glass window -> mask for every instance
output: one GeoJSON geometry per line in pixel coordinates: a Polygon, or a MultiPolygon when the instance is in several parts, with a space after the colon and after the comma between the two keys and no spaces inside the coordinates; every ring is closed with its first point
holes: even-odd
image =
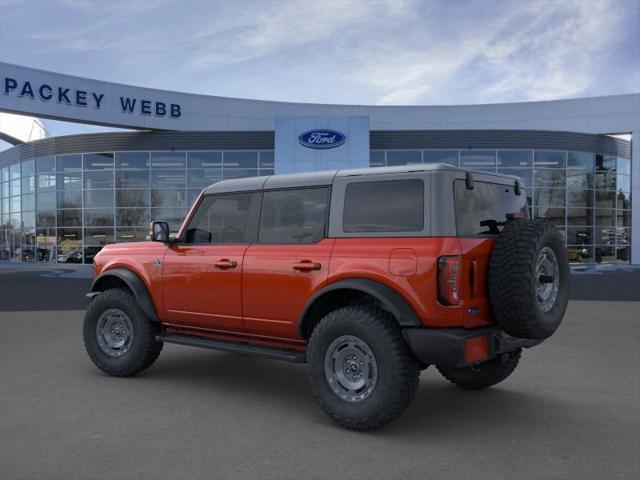
{"type": "Polygon", "coordinates": [[[84,190],[84,208],[114,208],[114,190],[84,190]]]}
{"type": "Polygon", "coordinates": [[[534,191],[534,205],[539,206],[565,206],[565,189],[536,188],[534,191]]]}
{"type": "Polygon", "coordinates": [[[452,165],[458,167],[458,154],[457,150],[425,150],[422,152],[423,156],[423,163],[443,163],[452,165]]]}
{"type": "Polygon", "coordinates": [[[21,181],[19,177],[18,179],[12,180],[9,184],[9,195],[11,196],[20,195],[21,191],[21,181]]]}
{"type": "Polygon", "coordinates": [[[187,207],[186,200],[186,192],[184,189],[176,190],[173,189],[169,190],[163,189],[165,190],[151,189],[151,207],[185,208],[187,207]]]}
{"type": "Polygon", "coordinates": [[[631,200],[630,195],[629,193],[621,192],[617,192],[616,197],[617,195],[617,208],[622,209],[630,209],[631,207],[631,200]]]}
{"type": "MultiPolygon", "coordinates": [[[[82,191],[78,190],[70,190],[68,191],[58,191],[57,196],[58,208],[64,209],[67,208],[82,208],[82,191]]],[[[45,208],[50,208],[50,205],[45,205],[44,209],[45,208]]],[[[40,193],[39,196],[39,203],[41,196],[44,194],[40,193]]],[[[54,195],[53,193],[49,194],[46,195],[54,195]]],[[[54,199],[55,202],[55,196],[54,199]]]]}
{"type": "Polygon", "coordinates": [[[485,170],[495,171],[496,165],[496,152],[493,150],[460,150],[460,166],[465,168],[485,170]]]}
{"type": "Polygon", "coordinates": [[[56,226],[56,210],[47,210],[45,211],[40,211],[36,212],[36,221],[37,227],[50,227],[52,228],[56,226]]]}
{"type": "Polygon", "coordinates": [[[534,207],[534,218],[539,219],[545,219],[554,225],[558,226],[565,225],[565,208],[557,207],[534,207]]]}
{"type": "Polygon", "coordinates": [[[533,151],[529,150],[498,150],[497,157],[498,167],[511,167],[509,168],[518,167],[531,167],[533,162],[533,151]]]}
{"type": "Polygon", "coordinates": [[[603,171],[616,171],[616,157],[610,156],[596,155],[596,170],[603,171]]]}
{"type": "Polygon", "coordinates": [[[185,232],[185,243],[212,244],[237,243],[250,243],[255,241],[255,234],[259,204],[259,194],[253,193],[239,193],[233,194],[208,196],[203,199],[197,208],[185,232]]]}
{"type": "Polygon", "coordinates": [[[57,210],[57,223],[58,227],[65,227],[82,226],[82,209],[68,209],[66,210],[57,210]]]}
{"type": "Polygon", "coordinates": [[[258,151],[225,151],[223,155],[224,168],[235,168],[254,169],[258,167],[258,151]]]}
{"type": "Polygon", "coordinates": [[[26,160],[22,162],[22,175],[23,177],[28,176],[34,176],[36,172],[35,171],[35,160],[26,160]]]}
{"type": "Polygon", "coordinates": [[[113,153],[96,153],[92,154],[84,154],[83,159],[84,169],[93,170],[100,170],[113,169],[114,165],[114,157],[113,153]]]}
{"type": "Polygon", "coordinates": [[[116,188],[148,188],[150,181],[150,175],[148,170],[120,170],[116,172],[116,188]]]}
{"type": "Polygon", "coordinates": [[[217,167],[222,168],[222,152],[214,151],[209,152],[187,152],[187,164],[189,169],[199,169],[217,167]]]}
{"type": "Polygon", "coordinates": [[[61,172],[71,170],[80,170],[82,167],[82,155],[78,154],[76,155],[66,155],[57,157],[57,171],[61,172]]]}
{"type": "Polygon", "coordinates": [[[526,217],[528,212],[524,195],[516,195],[513,187],[509,186],[476,181],[472,190],[467,189],[465,180],[455,180],[454,185],[455,212],[457,233],[461,236],[472,236],[492,233],[489,226],[482,224],[486,221],[504,222],[508,213],[521,213],[526,217]]]}
{"type": "Polygon", "coordinates": [[[629,210],[618,210],[616,214],[617,217],[616,224],[617,227],[630,227],[631,225],[631,211],[629,210]]]}
{"type": "MultiPolygon", "coordinates": [[[[82,188],[82,171],[68,171],[67,172],[57,173],[57,187],[59,190],[80,189],[82,188]]],[[[88,172],[89,175],[96,174],[102,174],[106,172],[88,172]]]]}
{"type": "Polygon", "coordinates": [[[252,169],[230,168],[225,168],[223,171],[223,178],[226,179],[240,178],[253,177],[258,175],[258,169],[252,169]]]}
{"type": "Polygon", "coordinates": [[[595,225],[600,226],[611,226],[611,227],[615,226],[615,211],[611,209],[595,209],[595,225]]]}
{"type": "Polygon", "coordinates": [[[202,189],[222,179],[222,168],[207,168],[209,169],[189,170],[187,173],[187,188],[202,189]]]}
{"type": "Polygon", "coordinates": [[[112,170],[106,171],[84,171],[84,189],[93,189],[108,188],[112,189],[114,186],[114,173],[112,170]]]}
{"type": "Polygon", "coordinates": [[[189,208],[191,207],[198,197],[202,191],[203,190],[188,190],[187,193],[187,203],[189,208]]]}
{"type": "Polygon", "coordinates": [[[38,190],[45,190],[43,191],[51,190],[55,190],[56,186],[56,177],[55,173],[46,173],[42,174],[39,174],[37,178],[37,186],[38,190]]]}
{"type": "Polygon", "coordinates": [[[109,243],[114,243],[114,227],[106,228],[102,228],[85,228],[84,237],[84,241],[85,245],[99,245],[103,246],[109,243]]]}
{"type": "Polygon", "coordinates": [[[566,152],[556,151],[546,151],[536,150],[534,153],[534,166],[537,168],[564,168],[566,165],[566,152]]]}
{"type": "Polygon", "coordinates": [[[612,246],[599,246],[595,248],[595,263],[615,263],[615,248],[612,246]]]}
{"type": "Polygon", "coordinates": [[[593,247],[581,246],[571,246],[571,245],[567,247],[567,255],[570,263],[593,263],[593,247]]]}
{"type": "Polygon", "coordinates": [[[287,244],[315,243],[324,237],[328,205],[329,188],[306,188],[264,192],[261,213],[259,231],[259,243],[287,244]]]}
{"type": "Polygon", "coordinates": [[[387,153],[387,166],[392,166],[414,164],[418,164],[422,163],[422,155],[421,151],[407,150],[388,150],[387,153]]]}
{"type": "Polygon", "coordinates": [[[126,242],[143,241],[147,240],[149,232],[148,226],[141,228],[116,228],[116,242],[126,242]]]}
{"type": "Polygon", "coordinates": [[[581,170],[577,169],[568,169],[567,172],[566,184],[569,189],[592,189],[594,186],[594,175],[592,171],[581,170]]]}
{"type": "Polygon", "coordinates": [[[10,175],[10,180],[19,180],[21,176],[21,167],[20,163],[15,163],[17,164],[10,165],[9,169],[10,175]]]}
{"type": "Polygon", "coordinates": [[[71,229],[67,228],[63,228],[57,230],[57,261],[60,263],[82,263],[83,254],[82,250],[83,236],[82,229],[78,228],[71,229]]]}
{"type": "Polygon", "coordinates": [[[385,166],[385,151],[383,150],[373,150],[371,151],[370,152],[370,167],[381,167],[385,166]]]}
{"type": "Polygon", "coordinates": [[[21,198],[20,196],[16,196],[14,197],[10,197],[9,202],[9,211],[13,213],[19,213],[21,210],[21,198]]]}
{"type": "Polygon", "coordinates": [[[619,245],[616,249],[616,262],[619,263],[626,263],[626,264],[630,263],[630,248],[628,247],[619,247],[619,245]]]}
{"type": "MultiPolygon", "coordinates": [[[[113,226],[115,222],[114,221],[114,209],[88,209],[84,208],[84,226],[113,226]]],[[[60,212],[64,212],[64,210],[60,210],[60,212]]]]}
{"type": "Polygon", "coordinates": [[[593,209],[579,208],[567,208],[567,225],[584,226],[588,226],[593,225],[593,209]]]}
{"type": "Polygon", "coordinates": [[[119,208],[117,211],[117,220],[116,224],[119,226],[148,226],[150,222],[150,210],[147,208],[119,208]]]}
{"type": "Polygon", "coordinates": [[[22,214],[22,225],[25,230],[31,230],[35,231],[36,221],[36,216],[34,211],[28,211],[30,212],[23,211],[22,214]]]}
{"type": "Polygon", "coordinates": [[[616,192],[610,191],[600,191],[598,190],[595,192],[596,198],[595,206],[598,208],[607,208],[611,209],[615,208],[616,202],[616,192]]]}
{"type": "Polygon", "coordinates": [[[35,176],[29,176],[25,177],[22,177],[22,187],[21,189],[23,194],[26,193],[30,193],[35,192],[36,188],[35,176]]]}
{"type": "Polygon", "coordinates": [[[55,157],[45,157],[36,159],[36,170],[38,174],[43,173],[55,173],[55,157]]]}
{"type": "Polygon", "coordinates": [[[567,155],[567,168],[576,168],[588,170],[593,170],[594,166],[594,154],[587,152],[574,152],[570,151],[567,155]]]}
{"type": "Polygon", "coordinates": [[[613,169],[613,171],[596,171],[595,176],[595,188],[598,189],[616,190],[616,173],[613,169]]]}
{"type": "Polygon", "coordinates": [[[4,182],[8,182],[10,178],[9,173],[9,167],[3,167],[1,170],[1,181],[4,182]]]}
{"type": "Polygon", "coordinates": [[[116,190],[116,203],[118,207],[150,207],[150,191],[145,189],[146,190],[116,190]]]}
{"type": "Polygon", "coordinates": [[[523,186],[528,187],[532,187],[532,170],[525,168],[520,169],[514,168],[498,168],[498,173],[503,173],[509,175],[513,175],[517,176],[521,178],[523,182],[523,186]]]}
{"type": "Polygon", "coordinates": [[[584,226],[582,227],[569,227],[567,230],[567,241],[569,244],[582,245],[593,245],[593,227],[584,226]]]}
{"type": "Polygon", "coordinates": [[[22,210],[35,210],[35,194],[28,194],[22,196],[22,210]]]}
{"type": "Polygon", "coordinates": [[[630,175],[631,173],[631,160],[626,158],[617,157],[617,166],[616,168],[618,173],[626,175],[630,175]]]}
{"type": "Polygon", "coordinates": [[[617,190],[620,191],[629,193],[631,188],[630,179],[630,177],[626,175],[622,175],[618,174],[617,177],[617,190]]]}
{"type": "MultiPolygon", "coordinates": [[[[50,210],[56,208],[56,192],[38,192],[36,195],[36,206],[37,210],[50,210]]],[[[81,204],[78,204],[77,207],[81,207],[81,204]]]]}
{"type": "Polygon", "coordinates": [[[571,207],[575,207],[592,208],[594,205],[594,190],[589,190],[573,189],[567,191],[567,206],[571,207]]]}
{"type": "Polygon", "coordinates": [[[151,168],[164,168],[171,169],[180,168],[184,169],[186,166],[186,156],[185,152],[151,152],[151,168]]]}
{"type": "Polygon", "coordinates": [[[595,228],[595,243],[599,245],[615,245],[616,237],[616,231],[615,227],[599,226],[595,228]]]}
{"type": "Polygon", "coordinates": [[[151,172],[151,186],[154,188],[161,188],[184,189],[186,188],[186,174],[185,170],[157,170],[151,172]]]}
{"type": "Polygon", "coordinates": [[[541,169],[536,168],[534,171],[534,186],[537,187],[560,188],[564,188],[566,184],[565,170],[541,169]]]}
{"type": "Polygon", "coordinates": [[[274,151],[260,151],[259,154],[259,167],[262,169],[266,168],[270,169],[274,169],[274,151]]]}
{"type": "Polygon", "coordinates": [[[424,229],[424,216],[425,202],[423,181],[419,179],[357,182],[348,184],[346,189],[343,222],[343,230],[349,233],[372,232],[416,232],[424,229]],[[382,197],[385,201],[381,202],[382,197]]]}
{"type": "Polygon", "coordinates": [[[115,162],[116,168],[121,169],[148,169],[150,164],[150,156],[149,152],[117,152],[115,155],[115,162]]]}

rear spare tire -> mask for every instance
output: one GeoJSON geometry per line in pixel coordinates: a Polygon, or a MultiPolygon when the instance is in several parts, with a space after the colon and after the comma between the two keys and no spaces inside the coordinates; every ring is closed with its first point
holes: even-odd
{"type": "Polygon", "coordinates": [[[488,286],[490,303],[496,322],[508,334],[516,337],[532,339],[543,339],[549,337],[557,329],[565,313],[569,294],[569,266],[563,239],[558,230],[546,221],[536,220],[515,219],[508,221],[497,239],[490,259],[488,286]]]}

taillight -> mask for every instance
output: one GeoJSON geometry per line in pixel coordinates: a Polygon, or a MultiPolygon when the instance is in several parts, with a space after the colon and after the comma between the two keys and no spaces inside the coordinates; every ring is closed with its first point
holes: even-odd
{"type": "Polygon", "coordinates": [[[438,297],[441,304],[448,305],[456,305],[460,303],[460,276],[461,258],[458,256],[443,256],[438,259],[438,297]]]}

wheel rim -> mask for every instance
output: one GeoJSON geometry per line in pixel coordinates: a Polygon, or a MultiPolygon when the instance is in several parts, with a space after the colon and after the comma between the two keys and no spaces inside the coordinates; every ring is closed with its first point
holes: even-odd
{"type": "Polygon", "coordinates": [[[345,335],[334,340],[330,345],[325,355],[325,373],[328,384],[334,393],[340,398],[346,401],[353,402],[363,401],[371,395],[377,383],[378,372],[375,358],[372,351],[364,341],[357,337],[349,335],[345,335]]]}
{"type": "Polygon", "coordinates": [[[125,354],[130,349],[133,339],[133,328],[132,323],[128,316],[121,310],[114,307],[103,312],[99,318],[96,327],[96,335],[98,343],[103,352],[112,357],[119,357],[125,354]]]}
{"type": "Polygon", "coordinates": [[[550,311],[555,304],[558,296],[559,284],[559,270],[558,261],[556,255],[552,249],[548,247],[544,247],[540,252],[536,264],[536,278],[537,283],[536,288],[537,300],[541,308],[545,312],[550,311]]]}

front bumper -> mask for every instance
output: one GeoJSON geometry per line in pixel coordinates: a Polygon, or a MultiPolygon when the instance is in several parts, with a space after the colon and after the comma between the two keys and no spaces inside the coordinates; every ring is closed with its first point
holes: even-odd
{"type": "Polygon", "coordinates": [[[444,329],[440,328],[409,328],[402,330],[405,340],[412,351],[425,365],[434,365],[452,367],[465,367],[492,359],[501,354],[514,351],[520,348],[529,348],[539,344],[542,340],[524,339],[510,336],[496,326],[471,329],[457,328],[444,329]]]}

